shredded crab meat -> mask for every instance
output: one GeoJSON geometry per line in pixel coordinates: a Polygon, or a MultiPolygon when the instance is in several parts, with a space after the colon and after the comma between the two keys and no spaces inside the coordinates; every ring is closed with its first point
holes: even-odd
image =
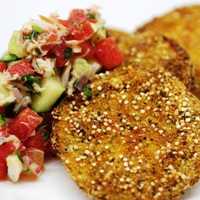
{"type": "Polygon", "coordinates": [[[64,67],[63,72],[61,78],[61,82],[64,88],[68,87],[67,86],[67,84],[69,79],[70,73],[72,66],[72,65],[70,62],[64,67]]]}
{"type": "Polygon", "coordinates": [[[67,30],[65,27],[58,23],[54,22],[50,19],[41,15],[40,16],[41,20],[32,20],[24,24],[21,31],[21,36],[20,40],[22,53],[26,56],[27,56],[27,59],[32,59],[32,57],[37,56],[38,56],[38,53],[36,49],[39,49],[41,52],[40,56],[42,55],[46,55],[47,51],[43,50],[42,49],[42,45],[46,45],[49,44],[53,45],[59,43],[62,36],[67,35],[67,30]],[[30,38],[29,38],[33,32],[33,27],[37,27],[41,29],[41,32],[37,34],[37,36],[30,38]],[[57,39],[52,41],[49,39],[52,34],[57,34],[57,39]]]}
{"type": "Polygon", "coordinates": [[[43,77],[50,77],[52,74],[55,67],[55,60],[53,59],[47,59],[45,60],[41,58],[33,58],[32,63],[32,65],[37,73],[43,75],[43,77]]]}

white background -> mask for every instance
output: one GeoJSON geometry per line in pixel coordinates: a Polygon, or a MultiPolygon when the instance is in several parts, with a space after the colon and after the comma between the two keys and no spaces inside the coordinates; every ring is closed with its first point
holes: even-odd
{"type": "MultiPolygon", "coordinates": [[[[51,0],[0,0],[1,5],[0,18],[0,53],[6,51],[8,42],[13,30],[20,30],[23,24],[31,19],[38,19],[38,14],[48,16],[50,12],[57,11],[62,18],[67,18],[70,10],[74,8],[87,8],[94,4],[100,6],[101,8],[100,12],[102,16],[106,21],[106,27],[115,28],[127,31],[132,31],[139,26],[155,17],[163,14],[177,7],[180,7],[185,5],[200,4],[200,0],[193,1],[191,0],[111,0],[98,0],[51,0]]],[[[46,199],[51,200],[87,200],[88,198],[81,193],[65,171],[63,166],[59,160],[49,161],[45,163],[46,169],[43,175],[36,182],[22,182],[15,184],[8,182],[0,182],[0,200],[42,200],[46,199]]],[[[180,200],[199,200],[200,196],[200,183],[196,187],[186,193],[180,200]]]]}

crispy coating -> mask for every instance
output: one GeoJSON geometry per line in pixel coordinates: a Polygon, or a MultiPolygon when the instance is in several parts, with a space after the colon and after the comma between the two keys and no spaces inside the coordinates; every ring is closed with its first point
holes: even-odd
{"type": "Polygon", "coordinates": [[[125,57],[125,62],[121,65],[126,66],[133,63],[135,67],[140,69],[149,70],[153,68],[164,68],[165,70],[170,72],[177,77],[181,81],[185,84],[188,89],[192,89],[194,82],[194,68],[192,63],[189,57],[187,52],[181,48],[179,44],[173,40],[159,34],[151,32],[145,32],[137,35],[129,34],[115,30],[109,30],[109,34],[115,37],[117,43],[119,47],[124,53],[125,57]]]}
{"type": "Polygon", "coordinates": [[[152,20],[136,30],[136,33],[141,33],[145,31],[151,31],[162,34],[170,38],[172,38],[180,44],[188,53],[194,65],[195,71],[195,88],[196,88],[200,89],[200,53],[199,55],[200,49],[200,39],[199,41],[200,35],[200,5],[191,5],[193,6],[189,6],[178,8],[152,20]]]}
{"type": "Polygon", "coordinates": [[[52,111],[53,121],[52,143],[62,161],[65,166],[68,173],[82,191],[90,197],[96,200],[174,200],[178,199],[186,190],[194,186],[199,179],[200,171],[200,148],[199,144],[200,128],[200,102],[194,95],[187,91],[185,86],[176,78],[169,73],[161,70],[153,70],[149,72],[137,70],[131,65],[125,68],[120,67],[111,72],[101,73],[95,77],[94,81],[88,85],[92,90],[92,97],[87,97],[82,93],[78,93],[71,97],[67,97],[52,111]]]}

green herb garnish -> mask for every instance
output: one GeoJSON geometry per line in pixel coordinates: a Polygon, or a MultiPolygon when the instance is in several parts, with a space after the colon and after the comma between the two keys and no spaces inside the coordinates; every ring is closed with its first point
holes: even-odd
{"type": "Polygon", "coordinates": [[[56,157],[57,156],[56,152],[50,151],[50,153],[52,157],[56,157]]]}
{"type": "Polygon", "coordinates": [[[31,174],[31,171],[28,167],[24,172],[24,173],[29,174],[31,174]]]}
{"type": "Polygon", "coordinates": [[[35,49],[38,55],[41,55],[42,53],[40,49],[41,48],[36,47],[35,49]]]}
{"type": "Polygon", "coordinates": [[[49,131],[45,131],[43,135],[42,134],[42,138],[45,142],[46,141],[50,138],[50,132],[49,131]]]}
{"type": "Polygon", "coordinates": [[[96,17],[92,14],[90,13],[86,13],[88,14],[85,14],[86,18],[93,19],[96,17]]]}
{"type": "Polygon", "coordinates": [[[44,125],[42,126],[38,126],[36,129],[36,131],[38,131],[46,127],[48,125],[44,125]]]}
{"type": "Polygon", "coordinates": [[[80,24],[80,21],[78,20],[76,21],[75,21],[71,24],[74,25],[80,24]]]}
{"type": "Polygon", "coordinates": [[[71,58],[72,56],[72,48],[65,48],[64,55],[64,60],[67,59],[71,58]]]}
{"type": "Polygon", "coordinates": [[[44,30],[42,28],[35,26],[34,27],[33,25],[32,30],[37,33],[40,33],[44,30]]]}
{"type": "Polygon", "coordinates": [[[31,35],[27,36],[24,36],[25,41],[26,39],[33,40],[37,35],[43,31],[40,27],[34,26],[32,27],[32,31],[31,35]]]}
{"type": "Polygon", "coordinates": [[[40,80],[39,80],[36,78],[31,74],[26,74],[21,77],[21,81],[22,81],[25,83],[22,85],[32,91],[34,90],[33,83],[35,83],[39,85],[40,85],[40,80]]]}
{"type": "Polygon", "coordinates": [[[5,126],[7,124],[3,116],[0,114],[0,126],[5,126]]]}
{"type": "Polygon", "coordinates": [[[15,154],[22,163],[24,162],[22,157],[18,151],[15,151],[13,154],[14,156],[15,154]]]}
{"type": "Polygon", "coordinates": [[[86,96],[91,97],[92,97],[92,92],[91,87],[90,89],[86,83],[83,87],[83,92],[86,96]]]}
{"type": "Polygon", "coordinates": [[[75,87],[78,80],[77,78],[73,83],[73,88],[77,88],[75,87]]]}

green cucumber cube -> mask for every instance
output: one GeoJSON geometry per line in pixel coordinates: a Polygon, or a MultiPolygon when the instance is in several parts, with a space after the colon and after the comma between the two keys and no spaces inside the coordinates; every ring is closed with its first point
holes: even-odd
{"type": "Polygon", "coordinates": [[[32,101],[31,105],[32,109],[36,111],[37,113],[48,112],[52,109],[54,105],[65,90],[60,81],[58,80],[53,76],[49,77],[44,77],[41,81],[41,87],[46,89],[43,91],[42,91],[40,95],[36,94],[33,94],[32,97],[32,101]]]}

